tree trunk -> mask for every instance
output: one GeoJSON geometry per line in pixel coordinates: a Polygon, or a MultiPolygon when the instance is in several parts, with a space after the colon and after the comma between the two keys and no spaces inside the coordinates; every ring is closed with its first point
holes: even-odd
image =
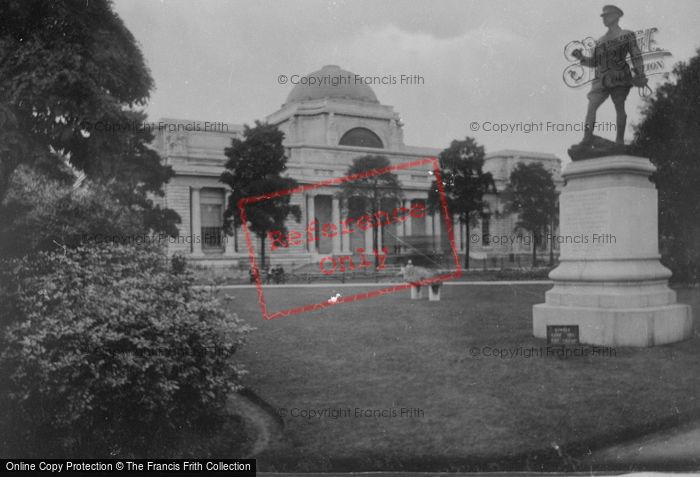
{"type": "MultiPolygon", "coordinates": [[[[380,227],[377,226],[373,227],[373,245],[375,252],[378,248],[378,240],[379,228],[380,227]]],[[[379,265],[378,258],[378,253],[375,253],[375,270],[377,269],[379,265]]],[[[365,253],[369,252],[371,251],[365,251],[367,252],[365,253]]]]}
{"type": "Polygon", "coordinates": [[[549,262],[549,266],[552,267],[554,263],[554,257],[553,248],[554,236],[553,223],[553,219],[550,226],[550,238],[549,236],[550,241],[549,245],[550,249],[549,262]]]}
{"type": "MultiPolygon", "coordinates": [[[[453,216],[448,214],[446,220],[449,221],[449,225],[446,229],[446,234],[448,234],[450,227],[453,232],[453,238],[461,232],[459,230],[455,230],[455,222],[453,216]]],[[[452,244],[456,245],[456,240],[453,240],[451,244],[449,238],[450,236],[446,235],[447,241],[448,242],[447,247],[447,251],[443,255],[443,263],[451,263],[447,257],[453,254],[450,253],[452,244]]],[[[459,254],[459,250],[457,250],[457,254],[459,254]]]]}
{"type": "Polygon", "coordinates": [[[468,220],[465,225],[465,231],[466,231],[464,239],[465,245],[464,268],[469,270],[470,262],[469,264],[470,256],[469,258],[470,250],[470,244],[471,240],[470,231],[470,225],[468,220]]]}
{"type": "Polygon", "coordinates": [[[373,241],[372,245],[375,251],[376,251],[374,260],[375,264],[375,272],[379,266],[378,249],[378,238],[380,223],[381,222],[376,215],[379,210],[379,202],[378,191],[376,187],[376,181],[375,183],[375,188],[373,192],[372,220],[373,228],[373,234],[372,232],[373,241]]]}
{"type": "Polygon", "coordinates": [[[537,233],[533,233],[533,237],[532,258],[532,262],[531,266],[533,269],[536,265],[536,256],[538,241],[538,237],[537,233]]]}
{"type": "Polygon", "coordinates": [[[258,268],[258,270],[259,274],[262,270],[265,270],[265,235],[264,235],[260,237],[261,244],[260,257],[260,264],[258,268]]]}

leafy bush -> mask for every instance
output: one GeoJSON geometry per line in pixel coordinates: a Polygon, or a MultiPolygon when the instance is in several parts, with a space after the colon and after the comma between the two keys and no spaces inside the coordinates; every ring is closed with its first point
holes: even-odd
{"type": "Polygon", "coordinates": [[[187,261],[184,255],[180,254],[174,254],[171,258],[171,268],[172,272],[179,275],[185,273],[187,266],[187,261]]]}
{"type": "Polygon", "coordinates": [[[27,167],[19,167],[12,175],[8,194],[0,204],[0,258],[16,258],[39,251],[59,250],[63,247],[73,248],[82,242],[103,237],[118,237],[122,243],[129,243],[150,234],[151,230],[167,229],[173,235],[177,233],[177,229],[166,227],[165,222],[156,228],[151,227],[163,214],[170,220],[177,221],[174,212],[147,201],[141,204],[128,204],[120,199],[121,184],[104,184],[86,179],[73,187],[74,177],[69,177],[61,181],[54,178],[55,173],[49,174],[27,167]]]}
{"type": "Polygon", "coordinates": [[[182,432],[216,426],[223,422],[225,397],[237,388],[238,379],[244,371],[232,358],[248,330],[233,313],[227,312],[209,291],[193,289],[190,273],[174,273],[165,253],[148,246],[92,244],[60,252],[41,252],[32,257],[12,260],[1,267],[0,336],[0,454],[34,457],[155,457],[165,454],[182,432]]]}

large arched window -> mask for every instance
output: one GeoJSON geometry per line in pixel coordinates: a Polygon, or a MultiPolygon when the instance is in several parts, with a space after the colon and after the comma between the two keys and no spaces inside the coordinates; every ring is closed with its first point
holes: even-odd
{"type": "Polygon", "coordinates": [[[372,148],[383,148],[383,144],[380,138],[372,131],[366,128],[359,127],[351,129],[344,134],[340,140],[339,145],[352,146],[356,146],[372,148]]]}

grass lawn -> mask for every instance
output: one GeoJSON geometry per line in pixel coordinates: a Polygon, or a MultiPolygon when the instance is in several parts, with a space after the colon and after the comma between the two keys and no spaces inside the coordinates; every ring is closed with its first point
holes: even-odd
{"type": "MultiPolygon", "coordinates": [[[[505,358],[482,356],[487,347],[514,350],[544,347],[546,343],[531,336],[531,305],[542,302],[548,285],[517,285],[509,286],[445,286],[441,302],[409,301],[407,291],[271,321],[262,321],[255,289],[224,291],[234,297],[239,316],[257,328],[238,355],[251,372],[243,382],[274,407],[286,409],[284,445],[259,457],[260,470],[334,471],[365,470],[447,470],[474,469],[470,463],[541,452],[554,442],[571,452],[580,452],[591,442],[600,443],[672,420],[674,416],[697,411],[700,386],[700,335],[676,345],[642,349],[618,348],[615,355],[578,357],[520,356],[505,358]],[[354,408],[399,411],[403,408],[421,409],[420,417],[355,417],[354,408]],[[293,417],[288,414],[329,408],[350,409],[350,416],[313,418],[293,417]]],[[[368,288],[281,288],[265,290],[269,307],[274,310],[321,301],[340,291],[345,296],[368,288]]],[[[679,290],[679,302],[692,304],[697,330],[699,326],[700,289],[679,290]]],[[[512,464],[516,468],[525,465],[519,460],[512,464]]]]}

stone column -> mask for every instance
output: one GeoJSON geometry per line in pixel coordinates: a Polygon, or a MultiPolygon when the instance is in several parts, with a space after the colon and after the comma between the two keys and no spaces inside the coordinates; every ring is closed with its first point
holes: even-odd
{"type": "Polygon", "coordinates": [[[191,254],[194,256],[203,256],[202,246],[201,221],[200,188],[191,187],[190,190],[191,224],[191,235],[192,243],[191,254]]]}
{"type": "MultiPolygon", "coordinates": [[[[405,222],[395,224],[395,229],[397,238],[396,243],[398,246],[399,254],[403,253],[406,249],[405,244],[405,222]]],[[[406,215],[408,214],[403,214],[406,215]]]]}
{"type": "Polygon", "coordinates": [[[561,246],[560,265],[549,274],[555,285],[545,295],[545,303],[533,306],[533,332],[536,337],[547,338],[548,327],[577,327],[580,343],[605,346],[651,346],[677,342],[692,336],[692,318],[690,306],[676,303],[676,293],[667,286],[671,272],[659,262],[657,190],[649,178],[656,168],[647,158],[622,155],[576,161],[568,164],[562,174],[566,182],[560,197],[560,235],[564,240],[561,246]]]}
{"type": "Polygon", "coordinates": [[[462,250],[462,225],[459,219],[459,215],[455,214],[453,217],[453,228],[454,240],[455,248],[458,253],[462,250]]]}
{"type": "MultiPolygon", "coordinates": [[[[404,224],[404,237],[410,237],[412,234],[412,219],[409,212],[405,214],[408,217],[406,221],[402,224],[404,224]]],[[[411,207],[411,200],[409,199],[405,199],[404,202],[404,208],[408,210],[406,211],[410,211],[411,207]]]]}
{"type": "MultiPolygon", "coordinates": [[[[236,256],[235,243],[235,235],[230,235],[224,234],[225,243],[224,254],[226,256],[236,256]]],[[[231,194],[231,192],[227,190],[225,193],[224,210],[227,208],[231,194]]],[[[236,229],[232,227],[234,234],[238,233],[236,229]]]]}
{"type": "MultiPolygon", "coordinates": [[[[342,234],[341,241],[342,254],[347,254],[351,253],[350,251],[350,247],[351,235],[353,234],[342,234]]],[[[351,222],[350,227],[350,228],[354,230],[358,228],[357,227],[356,224],[352,223],[351,222]]]]}
{"type": "Polygon", "coordinates": [[[373,229],[374,228],[370,227],[364,231],[365,235],[365,251],[369,253],[373,250],[373,229]]]}
{"type": "MultiPolygon", "coordinates": [[[[306,199],[306,216],[307,218],[306,223],[307,231],[315,219],[315,194],[307,194],[306,199]]],[[[318,247],[317,248],[318,241],[307,241],[307,245],[309,253],[317,253],[318,247]]],[[[316,230],[313,234],[316,239],[321,230],[316,230]]]]}
{"type": "Polygon", "coordinates": [[[340,217],[340,210],[339,199],[335,197],[332,197],[332,222],[338,229],[337,234],[332,237],[332,252],[335,256],[341,252],[341,233],[342,229],[340,217]]]}
{"type": "Polygon", "coordinates": [[[444,219],[441,212],[437,211],[433,216],[434,238],[434,248],[439,251],[442,249],[441,236],[441,224],[444,219]]]}
{"type": "Polygon", "coordinates": [[[434,220],[433,219],[433,215],[426,211],[425,218],[425,222],[426,234],[429,238],[430,242],[429,242],[431,250],[435,248],[434,231],[433,224],[434,220]]]}

